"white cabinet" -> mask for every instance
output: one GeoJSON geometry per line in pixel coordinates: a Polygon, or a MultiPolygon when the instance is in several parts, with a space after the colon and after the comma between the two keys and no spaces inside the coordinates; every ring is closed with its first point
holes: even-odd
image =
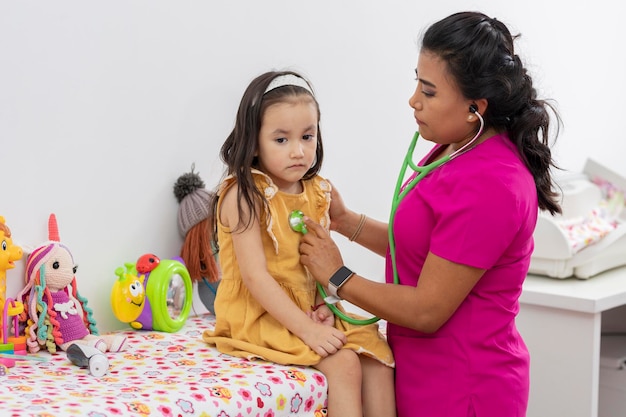
{"type": "MultiPolygon", "coordinates": [[[[621,267],[586,280],[572,279],[558,279],[529,275],[526,280],[520,301],[521,309],[516,323],[529,349],[531,357],[531,379],[529,407],[527,417],[565,416],[570,417],[606,417],[599,415],[600,355],[603,314],[608,315],[626,305],[626,267],[621,267]]],[[[624,325],[626,329],[626,315],[624,315],[624,325]]]]}

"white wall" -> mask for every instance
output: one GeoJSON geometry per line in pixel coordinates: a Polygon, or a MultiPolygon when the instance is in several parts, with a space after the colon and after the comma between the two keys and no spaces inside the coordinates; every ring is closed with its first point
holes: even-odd
{"type": "MultiPolygon", "coordinates": [[[[554,154],[563,168],[578,171],[590,156],[625,176],[623,118],[625,112],[624,52],[620,6],[611,0],[569,2],[565,11],[560,4],[536,0],[512,3],[495,0],[434,2],[357,0],[304,2],[281,0],[212,2],[208,1],[118,0],[91,2],[65,0],[24,2],[0,0],[0,165],[3,171],[0,211],[11,228],[17,245],[33,246],[47,240],[47,217],[52,211],[58,216],[61,238],[71,248],[79,265],[77,276],[81,290],[90,300],[101,331],[124,327],[112,314],[108,301],[116,267],[149,251],[165,258],[177,255],[182,241],[176,229],[177,204],[171,189],[177,177],[194,165],[210,187],[221,177],[222,167],[217,151],[232,127],[238,102],[248,82],[264,70],[289,68],[299,70],[313,81],[321,105],[326,157],[323,173],[335,183],[351,207],[385,220],[399,164],[416,126],[406,102],[413,90],[418,36],[425,25],[461,9],[478,9],[501,20],[522,34],[519,51],[529,66],[541,95],[556,99],[565,124],[554,154]]],[[[340,238],[346,263],[362,274],[381,279],[383,261],[349,246],[340,238]]],[[[8,274],[8,296],[14,296],[22,284],[23,262],[8,274]]]]}

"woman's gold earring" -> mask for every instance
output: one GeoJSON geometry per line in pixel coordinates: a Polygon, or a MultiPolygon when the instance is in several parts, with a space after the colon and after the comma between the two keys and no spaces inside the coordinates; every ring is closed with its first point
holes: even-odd
{"type": "Polygon", "coordinates": [[[473,114],[469,114],[471,115],[468,115],[468,121],[473,121],[475,116],[473,114]]]}

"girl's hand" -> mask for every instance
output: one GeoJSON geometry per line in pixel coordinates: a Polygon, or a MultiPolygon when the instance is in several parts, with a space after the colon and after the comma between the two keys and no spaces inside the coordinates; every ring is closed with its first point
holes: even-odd
{"type": "Polygon", "coordinates": [[[324,304],[324,305],[320,306],[315,310],[307,313],[312,320],[317,323],[329,326],[334,326],[335,320],[334,315],[328,306],[324,304]]]}
{"type": "Polygon", "coordinates": [[[330,277],[343,265],[343,260],[340,252],[337,246],[325,229],[321,226],[305,216],[304,221],[309,232],[301,237],[300,246],[300,261],[308,270],[313,277],[323,286],[327,288],[330,277]]]}
{"type": "Polygon", "coordinates": [[[323,358],[333,354],[343,347],[347,340],[345,334],[341,331],[331,326],[324,324],[313,322],[302,339],[309,347],[323,358]]]}

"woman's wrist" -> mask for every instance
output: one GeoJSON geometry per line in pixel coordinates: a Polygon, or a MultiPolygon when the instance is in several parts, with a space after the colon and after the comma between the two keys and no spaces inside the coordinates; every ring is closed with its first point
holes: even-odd
{"type": "Polygon", "coordinates": [[[337,227],[335,230],[345,237],[349,239],[354,236],[362,217],[362,215],[358,213],[350,211],[348,211],[339,219],[334,219],[330,222],[335,221],[337,227]]]}
{"type": "Polygon", "coordinates": [[[360,214],[358,222],[352,233],[349,238],[349,241],[355,241],[358,237],[360,234],[367,219],[367,216],[364,214],[360,214]]]}

